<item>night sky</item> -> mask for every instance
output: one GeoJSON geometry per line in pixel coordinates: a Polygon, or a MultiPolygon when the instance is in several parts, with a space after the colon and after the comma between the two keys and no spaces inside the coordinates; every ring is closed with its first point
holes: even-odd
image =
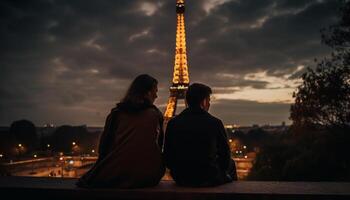
{"type": "MultiPolygon", "coordinates": [[[[0,8],[0,125],[9,126],[14,120],[25,119],[32,120],[37,127],[47,123],[98,126],[103,126],[106,115],[124,94],[132,79],[142,73],[148,73],[159,80],[159,92],[156,104],[163,112],[169,93],[174,62],[176,21],[175,0],[137,0],[100,0],[96,1],[82,0],[59,0],[7,1],[1,0],[0,8]]],[[[321,43],[320,29],[327,27],[337,21],[338,4],[336,0],[186,0],[186,11],[185,15],[190,82],[201,82],[213,87],[215,98],[209,112],[222,119],[225,124],[251,125],[256,124],[280,124],[284,121],[288,122],[290,104],[294,101],[291,95],[300,81],[300,76],[308,66],[314,66],[314,59],[324,57],[330,54],[330,49],[321,43]]]]}

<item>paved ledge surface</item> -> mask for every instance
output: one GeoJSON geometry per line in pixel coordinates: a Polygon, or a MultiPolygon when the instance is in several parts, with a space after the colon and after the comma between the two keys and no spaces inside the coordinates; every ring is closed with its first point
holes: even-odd
{"type": "Polygon", "coordinates": [[[138,189],[82,189],[75,186],[76,179],[46,178],[22,177],[0,177],[0,191],[1,197],[5,196],[10,198],[23,197],[39,199],[182,199],[238,199],[280,199],[328,199],[346,199],[350,200],[350,182],[268,182],[246,181],[239,181],[215,187],[197,188],[180,187],[175,185],[174,181],[161,181],[159,185],[155,187],[138,189]]]}

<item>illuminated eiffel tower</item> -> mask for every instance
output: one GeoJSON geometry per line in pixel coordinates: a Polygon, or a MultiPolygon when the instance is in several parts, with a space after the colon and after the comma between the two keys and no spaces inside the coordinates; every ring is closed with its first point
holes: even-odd
{"type": "Polygon", "coordinates": [[[177,0],[176,3],[177,25],[176,34],[176,39],[175,60],[173,76],[172,84],[170,88],[170,95],[164,115],[165,126],[170,119],[175,115],[178,99],[185,99],[185,94],[189,85],[189,77],[187,61],[186,45],[185,24],[184,14],[185,10],[185,4],[184,0],[177,0]]]}

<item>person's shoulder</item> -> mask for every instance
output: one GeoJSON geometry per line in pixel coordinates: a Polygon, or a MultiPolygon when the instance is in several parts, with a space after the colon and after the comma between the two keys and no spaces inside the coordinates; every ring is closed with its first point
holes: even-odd
{"type": "Polygon", "coordinates": [[[215,123],[217,125],[222,125],[223,124],[221,120],[218,118],[207,112],[208,119],[213,123],[215,123]]]}
{"type": "Polygon", "coordinates": [[[171,125],[170,126],[173,124],[176,124],[178,120],[178,116],[176,116],[172,118],[168,121],[167,126],[171,125]]]}
{"type": "Polygon", "coordinates": [[[117,106],[113,108],[112,108],[110,112],[107,116],[107,119],[115,118],[117,115],[121,113],[121,111],[117,106]]]}
{"type": "Polygon", "coordinates": [[[146,111],[153,113],[155,115],[160,116],[158,117],[163,117],[163,115],[161,111],[154,105],[149,106],[146,110],[146,111]]]}
{"type": "Polygon", "coordinates": [[[177,115],[174,116],[170,119],[168,123],[177,123],[182,121],[186,121],[187,120],[189,116],[188,114],[188,110],[186,109],[184,110],[177,115]]]}
{"type": "Polygon", "coordinates": [[[175,127],[179,125],[179,124],[183,124],[186,120],[181,114],[180,112],[180,114],[173,117],[167,122],[167,127],[175,127]]]}
{"type": "Polygon", "coordinates": [[[154,105],[151,105],[146,109],[150,110],[160,113],[162,112],[154,105]]]}

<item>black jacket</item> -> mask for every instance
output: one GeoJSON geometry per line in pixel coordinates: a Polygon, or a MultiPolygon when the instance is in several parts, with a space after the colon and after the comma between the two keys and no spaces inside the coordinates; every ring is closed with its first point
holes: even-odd
{"type": "Polygon", "coordinates": [[[177,184],[194,186],[207,185],[214,185],[223,183],[227,177],[226,172],[228,169],[231,159],[230,152],[224,127],[221,121],[199,107],[197,108],[188,108],[168,122],[165,137],[164,155],[166,164],[169,169],[172,176],[177,183],[177,184]]]}

